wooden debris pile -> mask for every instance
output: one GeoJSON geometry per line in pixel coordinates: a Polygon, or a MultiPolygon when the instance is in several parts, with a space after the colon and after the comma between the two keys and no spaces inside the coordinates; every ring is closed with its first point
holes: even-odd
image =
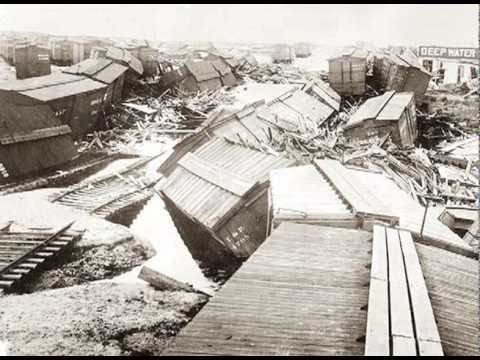
{"type": "Polygon", "coordinates": [[[108,150],[114,152],[123,150],[136,144],[147,141],[164,142],[167,137],[189,134],[202,123],[213,109],[220,105],[233,103],[233,97],[223,88],[213,91],[206,91],[193,96],[178,96],[171,93],[170,89],[158,96],[136,96],[127,100],[122,104],[116,107],[112,113],[106,116],[101,130],[89,134],[81,145],[80,151],[108,150]]]}

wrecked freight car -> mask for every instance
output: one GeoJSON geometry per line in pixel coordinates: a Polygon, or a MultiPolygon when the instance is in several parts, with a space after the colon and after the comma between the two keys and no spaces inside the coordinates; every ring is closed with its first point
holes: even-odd
{"type": "MultiPolygon", "coordinates": [[[[96,123],[98,119],[102,108],[107,85],[103,83],[81,76],[62,73],[54,73],[49,75],[27,79],[12,81],[0,84],[0,91],[14,93],[21,97],[26,97],[32,104],[43,104],[48,105],[62,124],[69,125],[72,131],[72,135],[74,139],[80,138],[90,130],[96,123]]],[[[19,110],[21,106],[15,105],[19,110]]]]}
{"type": "Polygon", "coordinates": [[[71,160],[77,153],[71,135],[71,128],[67,125],[63,125],[49,106],[19,92],[1,89],[0,94],[0,102],[1,106],[0,117],[0,182],[6,181],[59,166],[71,160]]]}
{"type": "Polygon", "coordinates": [[[415,141],[418,135],[416,117],[416,110],[413,92],[396,93],[395,91],[389,91],[382,95],[368,99],[350,118],[343,130],[345,137],[352,141],[364,141],[373,142],[391,135],[392,141],[396,144],[402,147],[414,146],[415,141]]]}
{"type": "Polygon", "coordinates": [[[235,143],[223,138],[214,138],[196,150],[185,155],[165,183],[161,192],[174,221],[192,253],[200,257],[205,255],[219,262],[226,260],[225,256],[233,257],[241,260],[249,257],[266,238],[270,231],[270,205],[268,197],[268,189],[269,185],[268,174],[270,170],[294,165],[294,161],[284,157],[270,154],[235,143]]]}
{"type": "Polygon", "coordinates": [[[431,74],[420,65],[414,64],[414,62],[407,60],[407,58],[397,54],[380,54],[375,57],[373,71],[376,85],[381,90],[410,91],[414,92],[416,100],[421,100],[424,96],[431,78],[431,74]]]}

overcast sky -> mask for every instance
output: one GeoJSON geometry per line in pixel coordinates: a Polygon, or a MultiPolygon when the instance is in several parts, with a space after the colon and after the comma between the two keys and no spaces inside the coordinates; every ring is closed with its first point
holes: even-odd
{"type": "Polygon", "coordinates": [[[433,4],[415,5],[411,4],[387,5],[301,5],[272,4],[264,5],[245,4],[239,5],[196,5],[112,4],[99,5],[87,4],[56,4],[18,5],[0,4],[0,30],[36,31],[59,35],[88,35],[142,38],[164,41],[178,40],[191,41],[202,40],[244,42],[284,42],[305,41],[323,44],[338,45],[352,44],[359,40],[369,41],[379,45],[413,45],[478,46],[478,5],[474,4],[433,4]]]}

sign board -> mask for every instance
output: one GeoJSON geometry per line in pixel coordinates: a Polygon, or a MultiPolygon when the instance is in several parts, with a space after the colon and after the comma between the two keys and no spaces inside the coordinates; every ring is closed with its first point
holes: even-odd
{"type": "Polygon", "coordinates": [[[419,46],[419,57],[439,58],[460,59],[468,59],[473,60],[479,58],[479,48],[459,47],[451,47],[429,46],[419,46]]]}

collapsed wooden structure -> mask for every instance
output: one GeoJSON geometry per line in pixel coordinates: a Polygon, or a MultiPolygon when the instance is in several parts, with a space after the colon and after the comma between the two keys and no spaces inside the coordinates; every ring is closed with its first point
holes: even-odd
{"type": "Polygon", "coordinates": [[[389,91],[382,95],[371,98],[361,105],[359,109],[351,116],[344,128],[344,134],[351,141],[356,141],[360,140],[373,142],[390,135],[394,143],[403,147],[414,146],[418,134],[416,118],[416,114],[414,94],[410,92],[398,93],[394,91],[389,91]]]}
{"type": "Polygon", "coordinates": [[[210,247],[214,253],[232,255],[237,258],[244,259],[251,255],[264,240],[270,231],[268,191],[268,172],[272,169],[294,165],[294,161],[284,157],[270,154],[246,147],[222,138],[214,138],[194,151],[188,153],[179,160],[178,164],[163,186],[161,191],[174,221],[188,246],[193,254],[199,254],[198,248],[210,247]]]}

